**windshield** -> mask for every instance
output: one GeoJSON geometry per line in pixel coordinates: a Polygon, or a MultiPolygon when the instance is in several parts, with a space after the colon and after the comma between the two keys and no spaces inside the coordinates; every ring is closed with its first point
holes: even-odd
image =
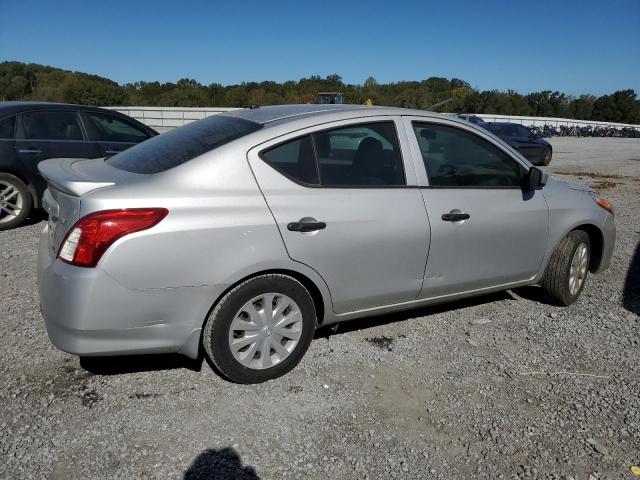
{"type": "Polygon", "coordinates": [[[144,174],[152,174],[162,172],[191,160],[222,145],[260,129],[262,125],[245,119],[217,114],[154,137],[136,145],[106,160],[108,164],[116,168],[130,172],[144,174]]]}

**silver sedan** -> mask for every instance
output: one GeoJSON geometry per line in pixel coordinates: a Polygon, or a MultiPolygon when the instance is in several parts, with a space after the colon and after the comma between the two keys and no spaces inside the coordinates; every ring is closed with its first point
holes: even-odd
{"type": "Polygon", "coordinates": [[[461,120],[428,112],[391,108],[325,105],[290,105],[239,110],[207,118],[153,138],[105,160],[52,159],[39,164],[48,185],[43,202],[50,218],[41,238],[38,269],[41,304],[50,340],[62,350],[82,356],[177,352],[196,358],[201,347],[221,374],[235,382],[252,383],[275,378],[294,368],[306,352],[316,328],[354,319],[528,285],[539,285],[554,303],[567,306],[578,299],[589,272],[597,273],[609,267],[615,238],[613,207],[589,189],[549,178],[509,146],[487,131],[461,120]]]}

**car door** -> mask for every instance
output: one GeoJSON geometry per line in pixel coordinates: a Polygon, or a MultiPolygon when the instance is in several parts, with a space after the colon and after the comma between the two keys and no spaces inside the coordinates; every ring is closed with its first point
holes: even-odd
{"type": "Polygon", "coordinates": [[[79,115],[77,111],[67,110],[40,110],[24,112],[19,115],[19,125],[16,143],[16,149],[19,160],[28,174],[36,184],[36,188],[40,193],[44,188],[44,182],[38,174],[37,165],[42,160],[52,158],[95,158],[99,156],[96,146],[88,139],[79,115]]]}
{"type": "Polygon", "coordinates": [[[94,111],[83,111],[82,114],[90,138],[95,141],[100,152],[100,156],[108,157],[116,154],[136,144],[146,140],[151,136],[149,131],[133,122],[116,115],[94,111]]]}
{"type": "Polygon", "coordinates": [[[418,174],[418,180],[427,210],[431,228],[431,241],[424,282],[419,298],[431,298],[521,282],[533,278],[540,269],[546,248],[548,235],[548,207],[541,191],[522,191],[521,178],[526,168],[488,137],[453,122],[406,116],[405,122],[418,174]]]}
{"type": "Polygon", "coordinates": [[[428,221],[420,190],[416,188],[414,167],[406,168],[405,160],[409,152],[406,136],[401,128],[398,136],[398,118],[376,117],[365,120],[336,122],[330,126],[316,127],[280,137],[251,150],[248,155],[251,167],[278,226],[290,258],[314,268],[322,277],[330,290],[334,312],[341,313],[414,300],[420,292],[429,245],[428,221]]]}
{"type": "Polygon", "coordinates": [[[15,136],[16,115],[12,115],[4,118],[0,118],[0,172],[5,171],[14,171],[16,168],[16,163],[15,136]]]}

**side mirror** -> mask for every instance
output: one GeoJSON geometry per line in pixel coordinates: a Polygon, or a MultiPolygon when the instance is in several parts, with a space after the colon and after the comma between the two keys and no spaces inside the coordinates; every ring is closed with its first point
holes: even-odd
{"type": "Polygon", "coordinates": [[[546,175],[540,169],[536,167],[532,167],[523,177],[523,190],[528,191],[541,189],[546,183],[546,175]]]}

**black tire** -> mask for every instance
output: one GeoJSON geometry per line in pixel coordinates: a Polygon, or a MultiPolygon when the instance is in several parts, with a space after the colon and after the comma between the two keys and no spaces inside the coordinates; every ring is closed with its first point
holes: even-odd
{"type": "Polygon", "coordinates": [[[550,164],[552,157],[552,151],[550,147],[545,147],[545,148],[543,152],[543,158],[542,165],[547,166],[550,164]]]}
{"type": "MultiPolygon", "coordinates": [[[[224,377],[236,383],[249,384],[259,383],[282,376],[294,368],[300,361],[306,352],[313,338],[316,326],[316,312],[313,300],[306,288],[294,278],[280,274],[265,274],[248,280],[238,285],[228,292],[217,304],[207,319],[202,336],[202,343],[206,354],[217,371],[224,377]],[[273,366],[265,369],[256,369],[247,367],[234,357],[229,344],[230,328],[235,317],[243,306],[253,298],[268,293],[286,295],[298,305],[302,316],[302,327],[299,340],[289,355],[273,366]]],[[[261,356],[263,352],[255,352],[261,356]]]]}
{"type": "Polygon", "coordinates": [[[588,276],[590,253],[590,242],[589,237],[586,232],[579,230],[574,230],[563,238],[552,255],[542,280],[541,285],[546,294],[552,299],[554,303],[563,306],[568,306],[576,302],[582,292],[588,276]],[[577,250],[582,245],[586,245],[586,270],[583,280],[576,292],[572,293],[570,290],[570,277],[571,265],[577,250]]]}
{"type": "MultiPolygon", "coordinates": [[[[13,187],[18,193],[22,206],[19,214],[10,220],[2,221],[7,218],[7,212],[2,208],[6,206],[0,197],[0,231],[12,229],[20,225],[27,217],[30,213],[32,208],[32,199],[26,185],[17,177],[8,173],[0,172],[0,194],[7,188],[13,187]]],[[[17,197],[14,197],[10,200],[15,203],[17,197]]]]}

